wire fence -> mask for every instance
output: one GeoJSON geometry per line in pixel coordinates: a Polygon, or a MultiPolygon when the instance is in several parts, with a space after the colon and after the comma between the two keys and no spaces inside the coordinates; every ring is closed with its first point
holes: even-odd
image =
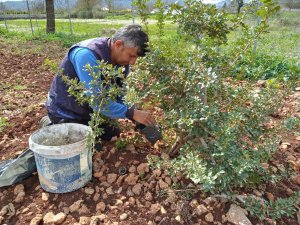
{"type": "MultiPolygon", "coordinates": [[[[74,1],[66,0],[55,0],[54,5],[55,11],[54,15],[55,19],[55,30],[57,33],[76,34],[100,34],[110,33],[110,30],[116,29],[126,24],[134,22],[136,15],[134,15],[132,8],[126,8],[115,10],[112,13],[106,6],[97,5],[90,10],[84,10],[74,11],[74,1]],[[115,20],[112,25],[111,19],[115,20]],[[113,19],[118,16],[120,19],[113,19]]],[[[4,2],[0,1],[0,26],[8,31],[27,32],[31,32],[32,35],[40,35],[46,33],[46,16],[45,1],[29,0],[22,0],[17,3],[22,9],[16,10],[11,10],[5,7],[4,2]]]]}

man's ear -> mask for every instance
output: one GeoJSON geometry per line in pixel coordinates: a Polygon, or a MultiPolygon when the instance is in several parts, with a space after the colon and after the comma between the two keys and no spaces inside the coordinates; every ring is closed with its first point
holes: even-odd
{"type": "Polygon", "coordinates": [[[123,47],[123,41],[121,40],[116,40],[114,44],[116,47],[116,48],[120,48],[123,47]]]}

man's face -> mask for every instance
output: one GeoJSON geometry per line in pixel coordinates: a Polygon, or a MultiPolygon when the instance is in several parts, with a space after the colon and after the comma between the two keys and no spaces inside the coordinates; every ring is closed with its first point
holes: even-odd
{"type": "Polygon", "coordinates": [[[115,43],[117,44],[116,47],[117,52],[116,53],[116,63],[120,65],[126,65],[131,64],[129,65],[134,65],[138,57],[138,53],[139,49],[138,47],[125,47],[123,43],[123,42],[119,43],[115,43]]]}

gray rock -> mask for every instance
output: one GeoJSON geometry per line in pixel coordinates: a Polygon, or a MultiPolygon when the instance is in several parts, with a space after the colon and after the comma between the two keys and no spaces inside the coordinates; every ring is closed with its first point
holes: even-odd
{"type": "Polygon", "coordinates": [[[245,210],[242,208],[234,204],[233,203],[230,207],[230,208],[226,215],[229,222],[230,222],[236,225],[252,225],[252,224],[248,218],[247,218],[245,214],[245,210]]]}

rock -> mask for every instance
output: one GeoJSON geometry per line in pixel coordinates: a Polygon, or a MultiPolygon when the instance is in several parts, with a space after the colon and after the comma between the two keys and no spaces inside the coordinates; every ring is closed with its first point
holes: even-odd
{"type": "Polygon", "coordinates": [[[275,199],[274,195],[273,194],[269,192],[265,192],[265,194],[268,200],[270,201],[274,201],[275,199]]]}
{"type": "Polygon", "coordinates": [[[159,181],[159,185],[160,189],[165,189],[169,187],[169,185],[161,179],[159,181]]]}
{"type": "Polygon", "coordinates": [[[89,195],[90,195],[94,194],[95,190],[92,188],[88,188],[88,187],[84,189],[84,192],[89,195]]]}
{"type": "Polygon", "coordinates": [[[42,220],[43,220],[43,215],[42,214],[38,214],[30,221],[30,225],[39,225],[42,220]]]}
{"type": "Polygon", "coordinates": [[[99,202],[96,206],[96,211],[104,212],[106,207],[105,203],[103,202],[99,202]]]}
{"type": "Polygon", "coordinates": [[[105,190],[108,195],[113,195],[114,193],[112,187],[110,187],[105,190]]]}
{"type": "Polygon", "coordinates": [[[93,199],[96,203],[99,199],[100,197],[100,194],[98,193],[96,193],[93,198],[93,199]]]}
{"type": "Polygon", "coordinates": [[[203,214],[207,213],[208,211],[208,209],[202,204],[201,204],[197,206],[195,210],[196,215],[201,216],[203,214]]]}
{"type": "Polygon", "coordinates": [[[154,222],[158,222],[157,223],[161,221],[163,219],[159,216],[156,216],[154,220],[156,221],[154,222]]]}
{"type": "Polygon", "coordinates": [[[90,225],[98,225],[99,223],[97,222],[103,222],[105,220],[106,216],[107,215],[101,214],[100,215],[92,216],[91,219],[90,225]]]}
{"type": "Polygon", "coordinates": [[[166,210],[162,205],[160,210],[161,214],[167,214],[167,211],[166,210]]]}
{"type": "Polygon", "coordinates": [[[16,212],[13,204],[11,203],[9,203],[9,204],[3,207],[0,212],[0,216],[2,216],[7,215],[9,218],[15,215],[16,212]]]}
{"type": "Polygon", "coordinates": [[[170,158],[170,156],[168,154],[164,153],[162,153],[161,156],[162,159],[165,160],[169,160],[170,158]]]}
{"type": "Polygon", "coordinates": [[[156,169],[152,172],[156,177],[160,177],[162,172],[160,169],[156,169]]]}
{"type": "Polygon", "coordinates": [[[192,208],[196,208],[199,204],[197,200],[196,199],[192,199],[192,200],[189,204],[192,208]]]}
{"type": "Polygon", "coordinates": [[[90,212],[86,205],[84,204],[82,204],[82,205],[78,210],[79,215],[83,215],[91,213],[90,212]]]}
{"type": "Polygon", "coordinates": [[[142,189],[142,185],[139,183],[135,185],[134,185],[132,189],[132,192],[137,195],[140,195],[142,189]]]}
{"type": "Polygon", "coordinates": [[[154,215],[158,212],[159,212],[161,208],[160,204],[156,203],[157,204],[152,204],[150,208],[150,213],[154,215]]]}
{"type": "Polygon", "coordinates": [[[70,211],[69,207],[63,207],[63,212],[67,215],[68,215],[70,211]]]}
{"type": "Polygon", "coordinates": [[[117,161],[114,166],[117,168],[121,165],[121,161],[117,161]]]}
{"type": "Polygon", "coordinates": [[[209,197],[203,200],[203,202],[207,205],[213,204],[218,201],[217,200],[217,199],[213,197],[209,197]]]}
{"type": "Polygon", "coordinates": [[[129,152],[135,153],[135,148],[134,144],[128,144],[126,147],[126,151],[131,151],[129,152]]]}
{"type": "Polygon", "coordinates": [[[292,177],[291,178],[292,181],[296,184],[300,185],[300,174],[296,175],[292,177]]]}
{"type": "Polygon", "coordinates": [[[137,170],[135,166],[133,165],[131,166],[130,166],[128,170],[130,174],[131,173],[135,173],[137,170]]]}
{"type": "Polygon", "coordinates": [[[300,208],[297,213],[297,216],[298,224],[300,224],[300,208]]]}
{"type": "Polygon", "coordinates": [[[142,163],[137,167],[137,171],[139,174],[143,174],[149,172],[149,168],[148,163],[142,163]]]}
{"type": "Polygon", "coordinates": [[[154,200],[153,199],[152,193],[148,191],[145,195],[145,200],[150,201],[154,200]]]}
{"type": "Polygon", "coordinates": [[[213,217],[212,213],[209,213],[205,215],[205,220],[208,222],[213,222],[214,221],[214,217],[213,217]]]}
{"type": "Polygon", "coordinates": [[[127,219],[128,218],[128,214],[124,213],[120,215],[120,220],[122,221],[127,219]]]}
{"type": "Polygon", "coordinates": [[[236,225],[252,225],[252,224],[246,216],[244,211],[245,210],[240,207],[234,204],[233,203],[230,207],[230,208],[226,215],[228,221],[236,225]]]}
{"type": "Polygon", "coordinates": [[[266,218],[265,220],[265,224],[268,225],[276,225],[276,221],[269,218],[266,218]]]}
{"type": "Polygon", "coordinates": [[[81,204],[83,201],[84,200],[79,200],[75,202],[69,207],[71,213],[76,212],[74,211],[78,211],[81,206],[81,204]]]}
{"type": "Polygon", "coordinates": [[[14,188],[14,194],[16,195],[20,192],[24,192],[24,185],[23,184],[19,184],[15,186],[17,187],[14,188]]]}
{"type": "Polygon", "coordinates": [[[119,176],[116,182],[116,184],[118,187],[122,185],[124,178],[128,175],[121,175],[123,176],[119,176]]]}
{"type": "Polygon", "coordinates": [[[20,203],[24,201],[25,193],[24,191],[20,191],[17,195],[14,201],[17,203],[20,203]]]}
{"type": "Polygon", "coordinates": [[[49,193],[47,193],[43,192],[42,195],[42,200],[44,201],[48,201],[49,199],[49,193]]]}
{"type": "Polygon", "coordinates": [[[136,201],[135,202],[135,198],[131,197],[128,199],[129,204],[132,206],[134,206],[136,201]]]}
{"type": "Polygon", "coordinates": [[[253,192],[256,196],[261,197],[262,197],[262,193],[256,190],[253,191],[253,192]]]}
{"type": "Polygon", "coordinates": [[[170,186],[172,183],[172,181],[170,177],[165,177],[165,182],[170,186]]]}
{"type": "Polygon", "coordinates": [[[116,206],[123,205],[123,201],[121,199],[117,199],[115,205],[116,206]]]}
{"type": "Polygon", "coordinates": [[[79,223],[82,225],[89,225],[91,221],[91,218],[89,217],[80,217],[79,219],[79,223]]]}
{"type": "Polygon", "coordinates": [[[92,175],[96,178],[99,178],[103,176],[103,172],[101,171],[100,172],[96,172],[92,175]]]}
{"type": "Polygon", "coordinates": [[[181,216],[179,215],[178,214],[175,218],[176,221],[181,222],[182,220],[181,221],[181,216]]]}
{"type": "Polygon", "coordinates": [[[116,181],[118,175],[114,173],[111,173],[107,175],[107,181],[110,185],[111,184],[116,181]]]}
{"type": "Polygon", "coordinates": [[[145,201],[145,204],[144,204],[146,208],[150,208],[152,204],[151,202],[147,201],[145,201]]]}
{"type": "Polygon", "coordinates": [[[134,175],[136,174],[130,173],[128,177],[125,178],[125,182],[129,185],[135,185],[137,183],[138,177],[139,176],[134,175]]]}
{"type": "Polygon", "coordinates": [[[55,215],[55,214],[52,213],[54,212],[49,212],[44,216],[43,220],[43,224],[60,224],[65,220],[66,216],[63,212],[61,212],[55,215]]]}

